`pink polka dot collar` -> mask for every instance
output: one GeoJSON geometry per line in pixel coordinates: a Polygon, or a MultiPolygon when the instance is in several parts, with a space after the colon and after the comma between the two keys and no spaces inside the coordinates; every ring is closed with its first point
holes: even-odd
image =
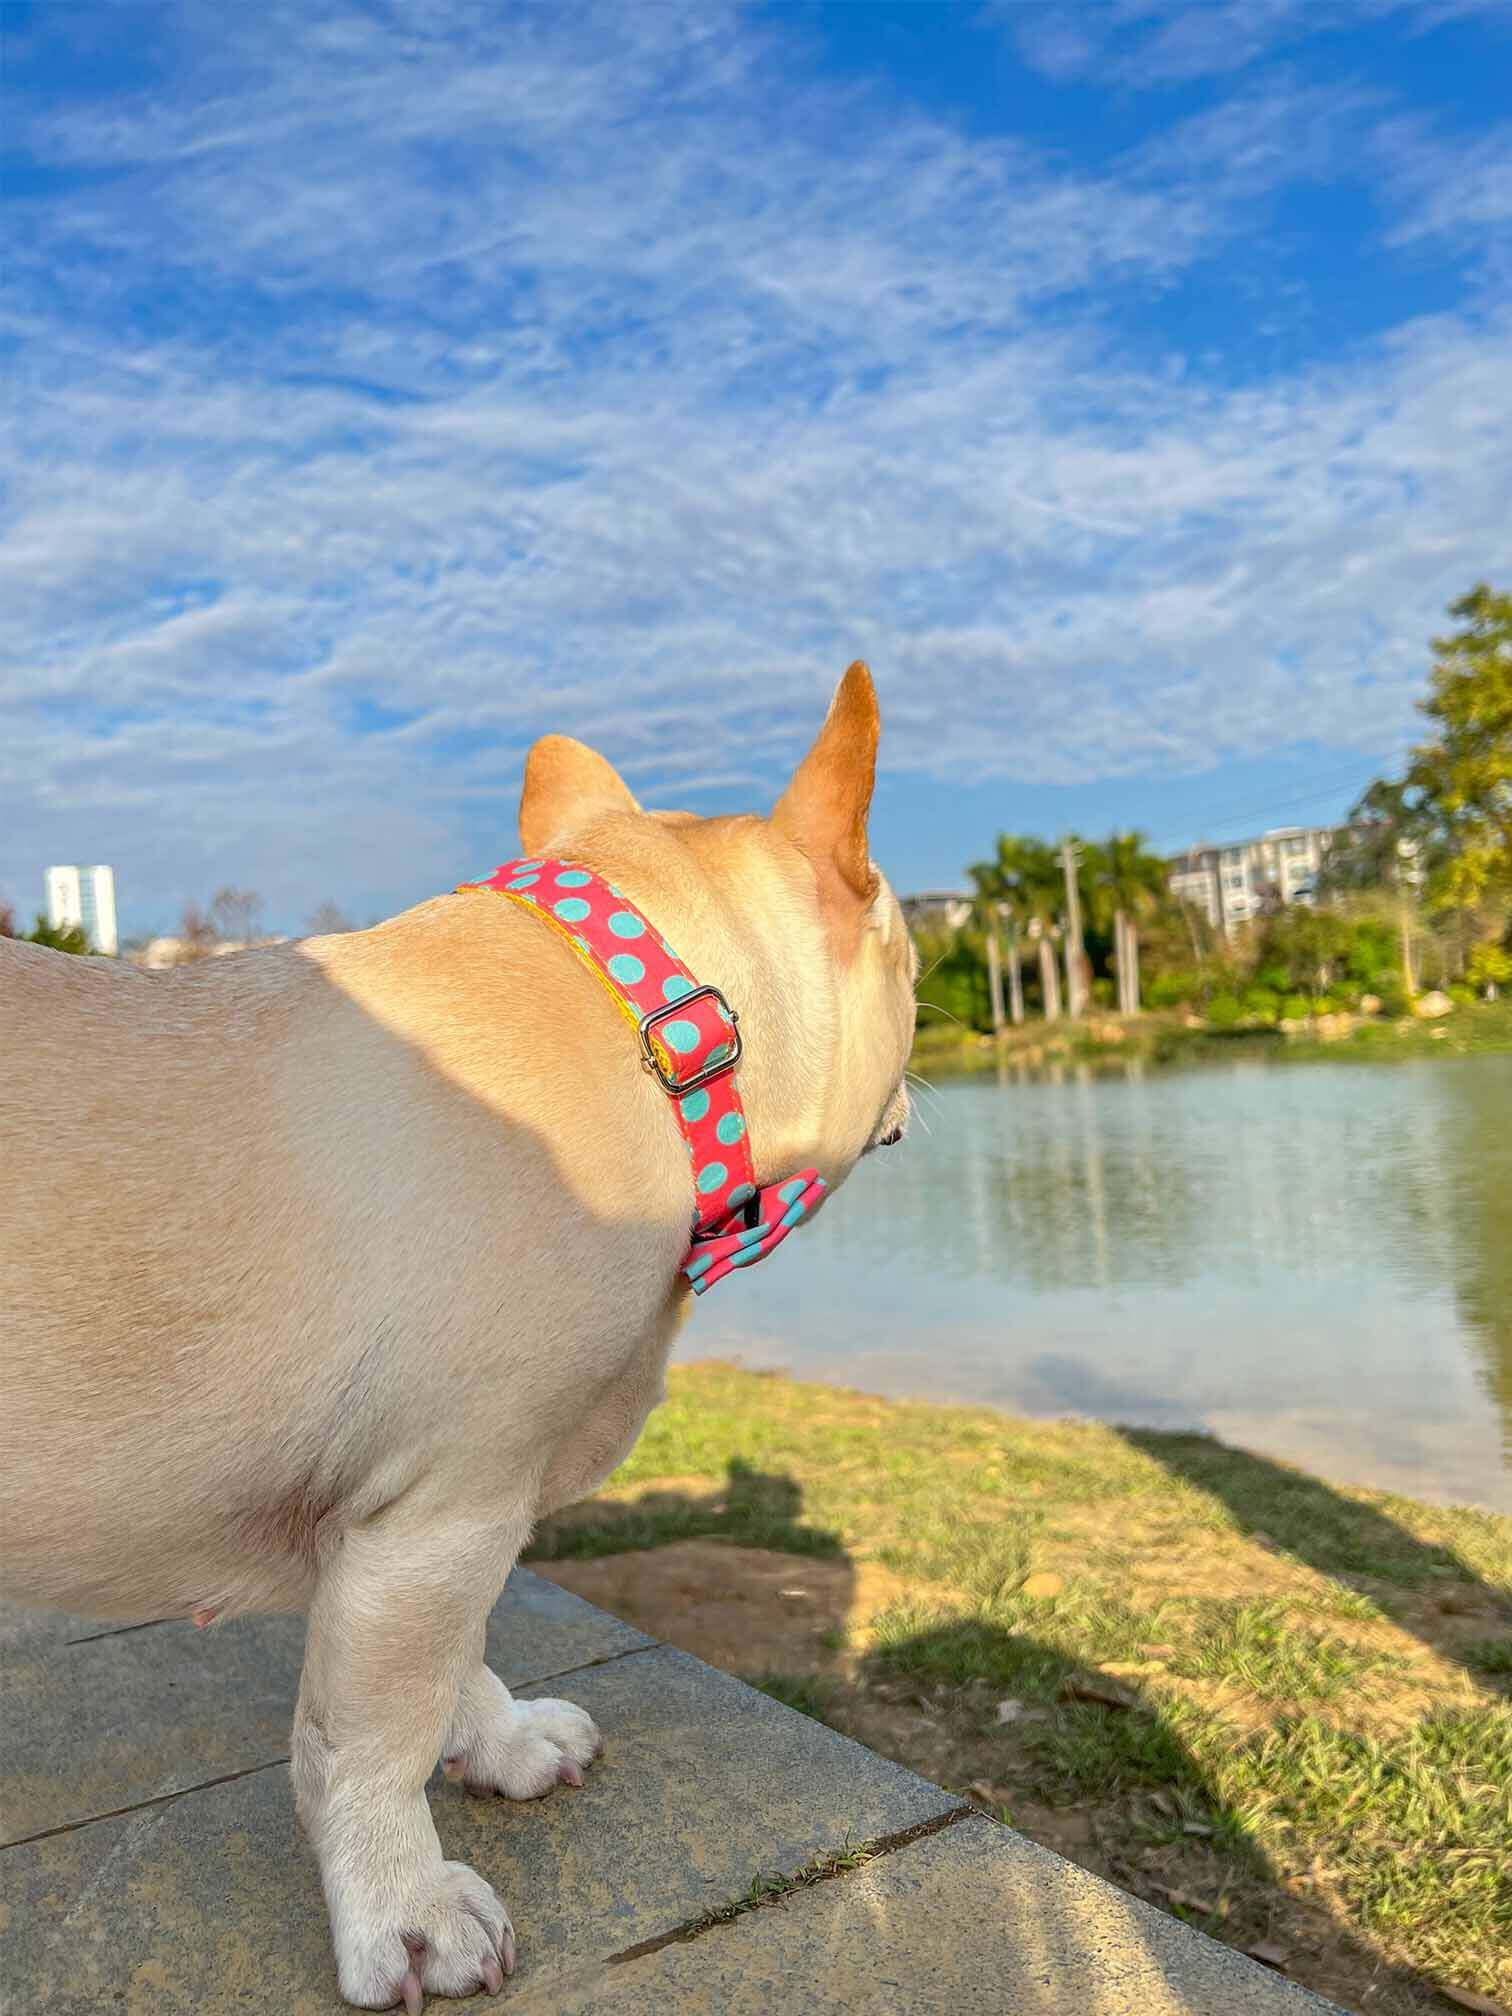
{"type": "Polygon", "coordinates": [[[826,1184],[812,1168],[765,1188],[757,1185],[736,1073],[742,1050],[737,1014],[717,988],[700,984],[632,902],[591,871],[568,861],[521,859],[506,864],[484,881],[458,885],[461,891],[495,890],[553,927],[612,996],[639,1036],[643,1066],[662,1085],[689,1148],[695,1197],[690,1248],[680,1269],[698,1294],[775,1249],[822,1197],[826,1184]]]}

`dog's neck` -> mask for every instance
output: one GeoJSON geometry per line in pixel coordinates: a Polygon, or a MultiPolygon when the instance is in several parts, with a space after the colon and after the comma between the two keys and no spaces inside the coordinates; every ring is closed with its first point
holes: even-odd
{"type": "Polygon", "coordinates": [[[827,1184],[814,1166],[788,1172],[784,1179],[762,1187],[756,1178],[749,1124],[740,1089],[742,1047],[738,1013],[716,985],[699,982],[663,934],[625,892],[572,857],[517,857],[483,880],[460,885],[458,893],[498,896],[525,912],[567,946],[583,971],[608,994],[635,1036],[643,1065],[667,1097],[669,1111],[687,1143],[693,1192],[691,1242],[679,1270],[698,1294],[769,1255],[822,1200],[827,1184]]]}

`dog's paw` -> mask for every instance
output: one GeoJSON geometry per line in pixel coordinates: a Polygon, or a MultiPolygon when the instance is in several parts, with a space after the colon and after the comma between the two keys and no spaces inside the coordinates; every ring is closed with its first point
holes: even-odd
{"type": "Polygon", "coordinates": [[[582,1786],[584,1771],[602,1751],[602,1738],[588,1714],[567,1701],[553,1699],[522,1701],[506,1698],[487,1716],[456,1732],[441,1763],[445,1775],[478,1796],[497,1794],[520,1801],[541,1797],[559,1783],[582,1786]]]}
{"type": "Polygon", "coordinates": [[[497,1994],[515,1964],[515,1942],[509,1917],[493,1888],[464,1863],[444,1862],[437,1873],[400,1902],[342,1907],[342,1899],[333,1897],[333,1922],[340,1987],[347,2001],[366,2009],[389,2009],[401,2004],[409,2016],[422,2010],[424,1991],[449,1996],[469,1996],[481,1989],[497,1994]]]}

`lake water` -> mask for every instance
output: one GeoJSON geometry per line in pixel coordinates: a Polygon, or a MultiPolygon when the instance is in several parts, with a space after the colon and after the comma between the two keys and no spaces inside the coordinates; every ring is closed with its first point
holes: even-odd
{"type": "Polygon", "coordinates": [[[1194,1427],[1333,1479],[1512,1510],[1512,1056],[1395,1065],[1230,1063],[1166,1071],[1065,1069],[1030,1080],[1000,1072],[940,1082],[903,1146],[870,1157],[821,1216],[768,1265],[728,1281],[695,1310],[679,1355],[726,1356],[891,1395],[975,1401],[1034,1416],[1085,1416],[1155,1427],[1194,1427]]]}

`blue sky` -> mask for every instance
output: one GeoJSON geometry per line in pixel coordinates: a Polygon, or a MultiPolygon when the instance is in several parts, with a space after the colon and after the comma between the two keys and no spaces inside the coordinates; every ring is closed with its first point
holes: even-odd
{"type": "Polygon", "coordinates": [[[522,751],[551,727],[600,745],[647,802],[714,811],[769,803],[852,656],[876,670],[886,731],[873,845],[900,887],[952,884],[999,830],[1140,827],[1169,845],[1339,814],[1368,777],[1401,758],[1444,605],[1479,578],[1512,576],[1512,0],[972,0],[972,5],[506,6],[495,0],[274,0],[256,7],[5,0],[4,182],[11,253],[0,330],[11,397],[0,535],[0,894],[31,908],[50,860],[114,862],[126,931],[156,928],[227,880],[255,886],[287,927],[328,896],[362,919],[398,909],[508,856],[522,751]]]}

